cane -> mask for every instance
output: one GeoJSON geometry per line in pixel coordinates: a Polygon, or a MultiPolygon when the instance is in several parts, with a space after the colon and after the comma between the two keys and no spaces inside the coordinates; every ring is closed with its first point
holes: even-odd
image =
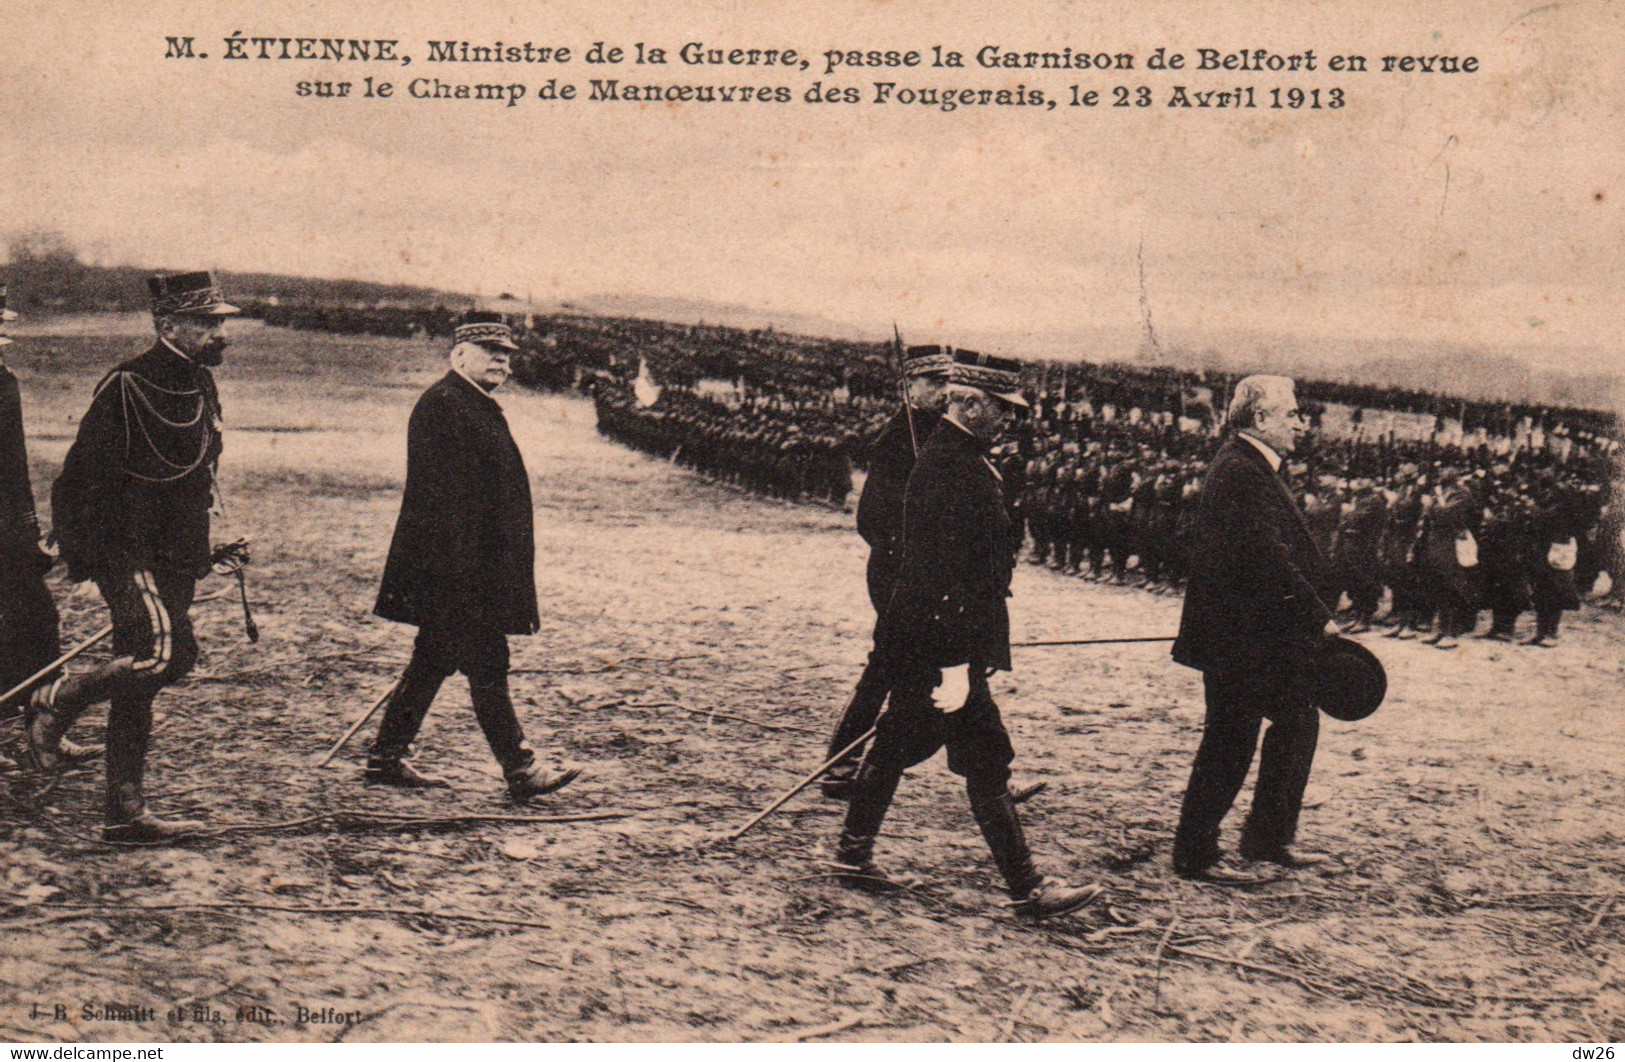
{"type": "Polygon", "coordinates": [[[259,630],[251,612],[246,589],[246,577],[243,569],[238,568],[235,572],[243,614],[245,634],[250,643],[257,643],[260,636],[259,630]]]}
{"type": "Polygon", "coordinates": [[[359,730],[386,702],[396,691],[400,687],[402,680],[398,679],[364,714],[360,716],[338,740],[316,766],[325,767],[342,748],[359,730]]]}
{"type": "Polygon", "coordinates": [[[105,639],[113,633],[113,625],[108,625],[71,650],[64,654],[0,696],[0,706],[7,704],[15,697],[31,688],[51,673],[65,665],[105,639]]]}
{"type": "Polygon", "coordinates": [[[722,843],[732,843],[820,777],[854,751],[875,734],[877,727],[872,727],[816,770],[799,781],[796,785],[735,831],[719,839],[722,843]]]}

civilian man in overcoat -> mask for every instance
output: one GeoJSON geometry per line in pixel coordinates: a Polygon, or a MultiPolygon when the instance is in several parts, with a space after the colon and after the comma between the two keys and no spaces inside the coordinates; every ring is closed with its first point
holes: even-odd
{"type": "Polygon", "coordinates": [[[534,578],[534,523],[528,475],[501,408],[490,394],[510,376],[509,352],[518,348],[500,314],[474,311],[455,329],[449,371],[420,397],[409,420],[406,486],[375,609],[379,617],[419,627],[411,659],[388,703],[365,769],[366,783],[412,789],[446,787],[445,781],[414,770],[406,756],[444,679],[459,671],[468,678],[474,714],[517,802],[560,789],[579,776],[579,769],[544,769],[525,739],[510,698],[508,635],[531,635],[540,627],[534,578]]]}
{"type": "Polygon", "coordinates": [[[1318,709],[1309,701],[1307,679],[1321,640],[1337,631],[1324,596],[1333,579],[1280,472],[1283,459],[1292,452],[1304,428],[1291,379],[1277,376],[1250,376],[1237,383],[1228,414],[1229,435],[1209,467],[1188,528],[1190,574],[1173,659],[1203,672],[1206,701],[1205,728],[1184,798],[1172,857],[1178,875],[1223,884],[1248,884],[1268,879],[1259,869],[1221,862],[1220,827],[1248,774],[1263,721],[1269,720],[1252,807],[1241,837],[1241,856],[1290,868],[1325,862],[1327,857],[1293,849],[1300,809],[1318,738],[1318,709]]]}
{"type": "Polygon", "coordinates": [[[923,448],[907,483],[897,578],[877,628],[877,650],[892,690],[889,705],[878,721],[876,737],[854,781],[834,865],[838,878],[857,887],[888,882],[871,861],[876,837],[905,767],[924,761],[946,745],[950,770],[964,777],[972,810],[1021,915],[1042,918],[1077,909],[1099,896],[1099,887],[1076,888],[1036,872],[1008,786],[1014,750],[988,686],[990,672],[1011,669],[1007,604],[1014,559],[1001,479],[990,457],[990,447],[1018,409],[1028,405],[1019,392],[1018,363],[958,349],[951,371],[947,414],[923,448]]]}
{"type": "Polygon", "coordinates": [[[107,700],[105,839],[113,842],[164,843],[203,829],[202,822],[160,819],[146,810],[142,787],[157,692],[187,675],[197,659],[198,648],[188,614],[197,580],[211,569],[210,519],[221,440],[221,407],[211,369],[222,362],[224,318],[237,314],[208,272],[153,276],[148,283],[157,340],[147,352],[116,367],[98,385],[52,491],[53,530],[72,581],[94,580],[107,604],[113,628],[113,660],[87,673],[61,677],[35,691],[24,719],[30,753],[40,769],[54,769],[65,759],[62,735],[88,706],[107,700]]]}

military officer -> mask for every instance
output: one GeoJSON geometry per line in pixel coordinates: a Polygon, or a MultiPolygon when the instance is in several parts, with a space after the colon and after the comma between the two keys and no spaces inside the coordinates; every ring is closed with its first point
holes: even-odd
{"type": "Polygon", "coordinates": [[[877,628],[877,651],[892,687],[890,705],[877,722],[877,736],[852,785],[849,806],[833,865],[838,879],[857,888],[889,882],[871,861],[876,837],[905,768],[947,746],[949,769],[964,777],[973,813],[1020,913],[1037,919],[1070,912],[1098,898],[1100,886],[1077,888],[1036,871],[1008,785],[1014,751],[988,686],[989,673],[1011,668],[1007,597],[1014,563],[1004,495],[989,449],[1005,426],[1027,403],[1019,391],[1019,363],[958,349],[950,370],[947,413],[921,452],[907,483],[896,581],[877,628]]]}
{"type": "Polygon", "coordinates": [[[113,842],[163,843],[202,829],[201,822],[160,820],[145,809],[143,784],[155,695],[190,672],[199,652],[188,614],[197,579],[210,570],[210,512],[221,445],[221,407],[211,370],[223,361],[223,320],[237,313],[208,272],[151,277],[148,285],[157,340],[147,352],[116,367],[99,384],[52,491],[53,529],[73,581],[95,580],[112,616],[114,660],[87,673],[61,677],[35,691],[24,720],[30,754],[41,769],[55,769],[63,759],[62,736],[77,716],[94,703],[108,701],[105,839],[113,842]]]}
{"type": "Polygon", "coordinates": [[[580,775],[579,769],[548,770],[526,742],[509,695],[507,635],[531,635],[540,627],[534,578],[534,521],[528,475],[499,403],[490,395],[510,376],[509,352],[518,348],[500,314],[474,310],[455,328],[448,372],[421,395],[409,420],[407,483],[374,612],[383,618],[419,627],[410,663],[389,699],[364,772],[366,783],[412,789],[447,787],[443,780],[416,771],[406,758],[442,682],[456,671],[467,676],[475,716],[506,778],[509,795],[517,804],[564,787],[580,775]]]}
{"type": "MultiPolygon", "coordinates": [[[[859,500],[856,519],[858,532],[870,549],[866,572],[869,597],[878,617],[890,598],[899,562],[905,487],[915,464],[918,450],[940,423],[948,372],[953,360],[950,350],[936,345],[920,345],[907,348],[903,368],[907,382],[904,404],[891,419],[872,445],[869,473],[859,500]]],[[[871,652],[859,682],[832,735],[828,755],[833,757],[873,726],[889,692],[877,652],[871,652]]],[[[844,798],[861,755],[857,752],[831,770],[822,785],[824,794],[834,799],[844,798]]]]}

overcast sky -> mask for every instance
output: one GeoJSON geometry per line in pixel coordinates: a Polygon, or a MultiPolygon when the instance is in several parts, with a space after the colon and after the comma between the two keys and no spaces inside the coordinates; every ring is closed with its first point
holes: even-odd
{"type": "Polygon", "coordinates": [[[896,318],[914,335],[968,331],[1144,330],[1145,309],[1169,342],[1233,331],[1394,338],[1534,349],[1537,359],[1570,368],[1620,366],[1625,130],[1625,4],[1427,3],[737,3],[696,4],[512,3],[153,2],[139,5],[10,0],[3,9],[0,188],[3,229],[55,228],[103,261],[344,276],[558,300],[619,293],[715,300],[777,313],[815,314],[885,333],[896,318]],[[415,77],[538,84],[554,76],[586,93],[588,81],[790,85],[795,103],[767,105],[415,101],[401,96],[415,77]],[[763,72],[686,65],[593,67],[581,60],[591,42],[798,48],[815,69],[763,72]],[[397,37],[412,66],[223,60],[222,37],[238,29],[248,36],[397,37]],[[875,80],[920,87],[1038,87],[1063,103],[1054,110],[983,107],[954,112],[871,102],[875,80]],[[1159,44],[1190,57],[1201,47],[1318,53],[1317,74],[1147,72],[1144,58],[1159,44]],[[1135,53],[1134,72],[981,70],[971,56],[982,45],[1135,53]],[[822,73],[822,51],[842,47],[928,50],[934,42],[966,53],[968,69],[822,73]],[[427,63],[428,39],[572,46],[566,66],[427,63]],[[1478,74],[1333,74],[1323,68],[1333,53],[1477,56],[1478,74]],[[1163,106],[1173,88],[1256,87],[1258,110],[1184,111],[1163,106]],[[392,101],[299,99],[297,81],[372,77],[397,84],[392,101]],[[1071,85],[1152,87],[1154,108],[1067,107],[1071,85]],[[1294,85],[1346,92],[1341,110],[1269,110],[1267,88],[1294,85]],[[799,97],[814,80],[861,88],[859,105],[803,105],[799,97]],[[167,35],[192,35],[208,60],[164,60],[167,35]]]}

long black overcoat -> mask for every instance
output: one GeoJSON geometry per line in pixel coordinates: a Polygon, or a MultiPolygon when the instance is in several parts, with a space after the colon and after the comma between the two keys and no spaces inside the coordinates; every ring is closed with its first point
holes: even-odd
{"type": "Polygon", "coordinates": [[[898,410],[870,446],[868,473],[857,505],[856,522],[858,533],[871,548],[867,576],[871,599],[878,614],[889,598],[898,566],[899,541],[903,530],[904,497],[909,477],[916,463],[916,446],[923,447],[941,419],[940,414],[926,410],[898,410]]]}
{"type": "Polygon", "coordinates": [[[382,618],[420,626],[452,627],[477,624],[509,634],[532,634],[540,626],[534,578],[534,523],[529,478],[500,406],[486,393],[455,372],[449,372],[420,396],[408,425],[408,460],[405,490],[375,609],[382,618]]]}
{"type": "Polygon", "coordinates": [[[1264,455],[1249,442],[1233,435],[1220,449],[1206,474],[1187,532],[1190,569],[1181,622],[1172,657],[1179,663],[1205,672],[1232,673],[1271,660],[1292,659],[1312,648],[1331,612],[1323,602],[1331,583],[1329,570],[1284,482],[1270,467],[1264,455]]]}
{"type": "Polygon", "coordinates": [[[988,457],[987,448],[966,430],[945,419],[923,446],[906,488],[898,577],[877,628],[877,643],[883,654],[905,656],[941,668],[971,663],[996,670],[1010,670],[1008,598],[1014,561],[1009,546],[1009,521],[1000,480],[988,457]]]}

